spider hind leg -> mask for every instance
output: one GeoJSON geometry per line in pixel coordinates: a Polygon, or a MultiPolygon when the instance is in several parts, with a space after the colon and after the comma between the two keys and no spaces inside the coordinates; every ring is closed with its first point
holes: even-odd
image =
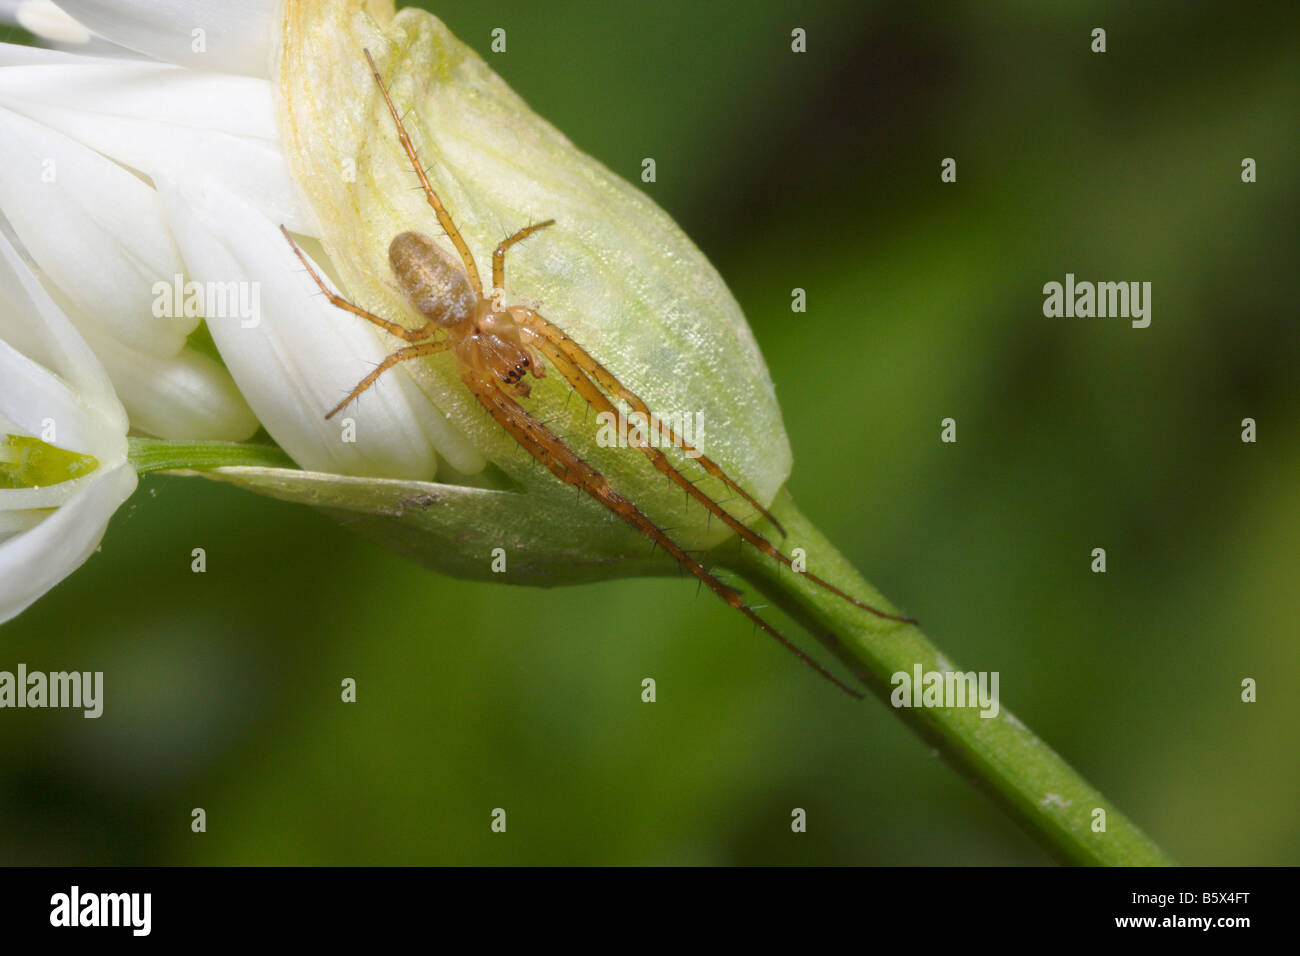
{"type": "MultiPolygon", "coordinates": [[[[696,459],[708,473],[717,477],[756,509],[784,535],[779,522],[716,464],[701,454],[654,414],[643,400],[627,389],[606,369],[570,338],[533,310],[515,306],[511,311],[523,329],[533,335],[536,345],[595,412],[617,416],[618,412],[606,392],[624,401],[648,420],[652,435],[667,435],[671,443],[696,459]]],[[[693,499],[722,521],[743,540],[787,567],[794,568],[794,562],[759,533],[750,528],[678,470],[662,450],[649,441],[636,444],[659,471],[684,490],[688,500],[693,499]]],[[[907,624],[916,624],[913,618],[886,612],[853,597],[817,575],[804,570],[798,572],[832,594],[880,618],[907,624]]]]}
{"type": "Polygon", "coordinates": [[[808,666],[851,696],[861,699],[862,693],[849,686],[808,655],[745,603],[739,591],[722,582],[653,522],[628,499],[612,489],[606,478],[570,449],[552,432],[493,382],[481,379],[466,368],[461,377],[493,419],[538,461],[547,467],[556,477],[590,495],[610,511],[668,552],[684,568],[731,606],[743,614],[808,666]]]}

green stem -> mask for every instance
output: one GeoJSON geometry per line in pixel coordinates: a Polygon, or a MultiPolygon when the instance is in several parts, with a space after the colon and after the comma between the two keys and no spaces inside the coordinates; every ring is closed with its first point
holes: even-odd
{"type": "Polygon", "coordinates": [[[297,469],[295,463],[277,446],[218,441],[170,441],[146,438],[130,437],[129,442],[129,458],[136,471],[141,474],[157,471],[174,470],[206,470],[226,466],[259,466],[297,469]]]}
{"type": "MultiPolygon", "coordinates": [[[[890,707],[961,772],[969,776],[1061,861],[1075,864],[1136,866],[1173,865],[1173,861],[1128,819],[1004,707],[994,717],[982,717],[980,707],[890,707]],[[1097,808],[1105,811],[1105,832],[1093,832],[1097,808]]],[[[912,676],[918,663],[924,672],[956,670],[915,626],[884,620],[856,607],[749,547],[717,555],[717,559],[737,571],[822,641],[886,705],[898,685],[891,680],[896,673],[912,676]]],[[[787,530],[786,545],[804,549],[810,570],[877,608],[891,610],[888,604],[797,508],[784,490],[770,509],[787,530]]]]}

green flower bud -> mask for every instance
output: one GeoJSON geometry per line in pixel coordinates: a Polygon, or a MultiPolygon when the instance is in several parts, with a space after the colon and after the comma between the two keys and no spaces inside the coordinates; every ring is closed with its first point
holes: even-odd
{"type": "MultiPolygon", "coordinates": [[[[771,502],[788,477],[792,457],[769,375],[739,306],[714,268],[664,211],[638,190],[586,155],[528,107],[478,56],[425,11],[334,0],[287,0],[276,84],[284,148],[291,172],[319,220],[320,241],[342,292],[356,305],[412,329],[425,323],[399,289],[387,257],[392,238],[406,231],[424,232],[456,254],[422,192],[363,51],[372,53],[431,182],[471,250],[486,289],[491,285],[492,251],[502,239],[529,224],[553,218],[557,223],[509,250],[504,303],[532,306],[586,349],[664,419],[685,424],[690,440],[763,505],[771,502]]],[[[460,379],[456,355],[445,353],[408,362],[406,369],[455,430],[494,467],[478,477],[440,472],[449,484],[374,480],[260,469],[227,469],[224,477],[273,495],[346,512],[353,526],[376,533],[409,555],[450,573],[480,575],[491,547],[507,548],[511,571],[538,583],[675,568],[661,557],[651,560],[646,540],[539,465],[488,415],[460,379]]],[[[732,533],[672,483],[635,447],[607,447],[622,434],[620,423],[598,418],[557,370],[550,369],[521,404],[688,549],[714,547],[732,533]]],[[[679,449],[669,449],[673,464],[715,499],[735,497],[679,449]]],[[[728,505],[742,521],[752,522],[757,511],[738,499],[728,505]]]]}

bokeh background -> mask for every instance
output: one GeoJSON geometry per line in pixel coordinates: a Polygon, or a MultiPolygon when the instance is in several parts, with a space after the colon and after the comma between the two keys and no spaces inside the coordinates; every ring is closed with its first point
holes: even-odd
{"type": "MultiPolygon", "coordinates": [[[[1296,117],[1300,115],[1300,7],[1294,3],[850,4],[828,0],[545,4],[429,3],[539,111],[605,164],[636,181],[643,156],[657,159],[658,182],[645,186],[712,258],[744,307],[773,374],[794,448],[793,495],[871,580],[922,620],[934,641],[963,667],[1000,671],[1003,701],[1183,863],[1294,864],[1300,860],[1297,625],[1300,534],[1296,117]],[[1153,324],[1142,331],[1119,319],[1045,319],[1041,286],[1069,272],[1083,279],[1152,281],[1153,324]],[[488,53],[492,28],[507,29],[508,53],[488,53]],[[1089,572],[1091,548],[1107,548],[1108,573],[1089,572]],[[940,419],[957,419],[958,443],[939,442],[940,419]],[[940,183],[940,159],[957,159],[958,182],[940,183]],[[791,314],[791,288],[807,289],[808,312],[791,314]],[[1240,702],[1242,678],[1258,680],[1258,703],[1240,702]],[[790,52],[791,28],[807,30],[808,53],[790,52]],[[1259,442],[1241,443],[1242,418],[1257,419],[1259,442]],[[1108,53],[1089,52],[1095,26],[1107,29],[1108,53]],[[1258,183],[1240,182],[1245,156],[1258,161],[1258,183]]],[[[1047,856],[875,701],[856,704],[810,674],[711,596],[671,577],[547,591],[451,581],[416,569],[310,511],[195,479],[149,478],[113,521],[100,555],[0,633],[0,668],[105,670],[107,713],[5,711],[0,716],[0,863],[182,864],[521,863],[1041,864],[1047,856]],[[508,809],[508,834],[488,831],[492,807],[508,809]],[[338,702],[342,677],[358,680],[358,703],[338,702]],[[808,833],[790,833],[791,807],[807,808],[808,833]],[[190,808],[207,809],[208,833],[190,832],[190,808]],[[657,678],[658,703],[640,702],[642,677],[657,678]],[[207,550],[207,574],[190,573],[192,548],[207,550]]]]}

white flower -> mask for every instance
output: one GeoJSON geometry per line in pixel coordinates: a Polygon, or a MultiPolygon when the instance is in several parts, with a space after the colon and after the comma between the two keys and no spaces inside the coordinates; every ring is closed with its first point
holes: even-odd
{"type": "Polygon", "coordinates": [[[276,4],[270,0],[160,0],[145,7],[117,0],[67,0],[58,7],[44,0],[0,0],[0,20],[13,18],[60,49],[0,45],[0,622],[13,617],[83,563],[96,548],[113,513],[137,486],[126,436],[133,434],[185,441],[249,439],[261,426],[303,468],[334,474],[424,480],[435,476],[439,451],[461,473],[480,471],[485,461],[403,371],[388,376],[339,422],[323,417],[392,347],[370,328],[328,305],[277,229],[283,223],[311,249],[317,221],[293,183],[281,149],[269,76],[276,4]]]}
{"type": "MultiPolygon", "coordinates": [[[[314,214],[299,195],[281,151],[269,75],[276,3],[271,0],[162,0],[143,6],[119,0],[68,0],[58,5],[101,44],[116,43],[116,55],[94,56],[0,44],[0,217],[8,221],[43,283],[104,364],[136,432],[169,439],[247,439],[261,426],[302,467],[336,474],[432,479],[439,451],[461,472],[479,471],[485,463],[404,372],[388,376],[341,420],[325,421],[324,413],[392,349],[379,333],[327,304],[277,230],[281,223],[308,240],[319,233],[314,214]],[[195,342],[199,303],[219,360],[195,342]]],[[[18,4],[18,20],[67,44],[78,32],[41,3],[18,4]]]]}
{"type": "Polygon", "coordinates": [[[83,563],[96,548],[113,513],[136,487],[136,473],[127,461],[127,416],[98,360],[7,239],[0,233],[0,411],[0,623],[13,617],[83,563]]]}

